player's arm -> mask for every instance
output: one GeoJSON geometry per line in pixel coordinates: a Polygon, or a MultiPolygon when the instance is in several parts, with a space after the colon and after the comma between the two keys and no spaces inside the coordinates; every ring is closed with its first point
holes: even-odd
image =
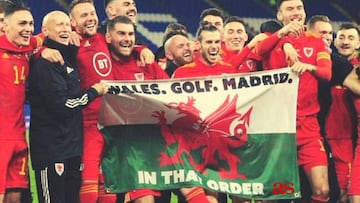
{"type": "Polygon", "coordinates": [[[331,69],[332,63],[330,55],[330,53],[326,51],[321,51],[323,52],[319,52],[317,56],[317,63],[315,67],[315,70],[311,71],[315,74],[314,75],[321,79],[328,81],[330,81],[331,77],[332,77],[332,73],[331,69]]]}
{"type": "Polygon", "coordinates": [[[292,45],[291,43],[285,43],[283,46],[283,50],[285,54],[286,59],[289,65],[290,66],[295,63],[299,61],[299,57],[300,57],[296,50],[292,45]]]}
{"type": "Polygon", "coordinates": [[[260,56],[264,55],[273,49],[277,43],[281,40],[282,44],[281,46],[285,43],[290,41],[285,38],[285,37],[290,36],[295,37],[300,35],[304,30],[304,25],[301,25],[299,22],[293,21],[292,22],[285,26],[284,26],[279,30],[268,37],[262,41],[256,46],[256,50],[257,52],[260,56]]]}
{"type": "Polygon", "coordinates": [[[307,71],[312,73],[319,78],[328,81],[330,81],[332,73],[331,72],[331,60],[321,60],[315,65],[304,63],[299,61],[294,63],[291,67],[292,70],[295,74],[300,75],[301,75],[307,71]]]}
{"type": "Polygon", "coordinates": [[[244,61],[252,50],[254,49],[257,44],[267,38],[267,35],[262,33],[259,34],[253,37],[253,39],[245,46],[244,47],[240,52],[228,61],[231,64],[235,67],[239,67],[244,61]]]}
{"type": "Polygon", "coordinates": [[[44,47],[39,47],[41,48],[36,49],[32,56],[32,60],[36,60],[40,58],[40,57],[45,59],[52,63],[59,63],[62,65],[64,64],[64,60],[61,54],[58,50],[44,47]]]}
{"type": "Polygon", "coordinates": [[[30,92],[32,92],[31,88],[33,88],[44,98],[46,98],[45,104],[47,104],[54,113],[59,114],[66,116],[67,114],[71,115],[72,112],[80,109],[87,105],[98,96],[106,92],[106,88],[101,85],[97,84],[92,87],[88,90],[77,95],[69,95],[69,86],[64,78],[64,68],[66,72],[73,71],[70,67],[61,67],[53,63],[44,60],[36,61],[32,68],[30,78],[30,92]]]}
{"type": "Polygon", "coordinates": [[[265,55],[266,54],[271,51],[280,40],[281,39],[276,32],[260,42],[256,45],[256,52],[261,56],[265,55]]]}
{"type": "Polygon", "coordinates": [[[134,48],[135,53],[137,54],[139,59],[140,59],[140,64],[141,66],[145,66],[147,64],[151,64],[155,62],[155,56],[151,50],[147,47],[143,45],[136,45],[134,48]]]}
{"type": "Polygon", "coordinates": [[[60,64],[64,64],[64,61],[62,56],[58,50],[47,48],[42,46],[45,36],[41,33],[39,34],[31,37],[30,42],[30,46],[32,47],[33,51],[32,60],[35,60],[41,57],[51,62],[59,62],[60,64]]]}
{"type": "Polygon", "coordinates": [[[347,87],[347,88],[355,94],[360,96],[360,82],[359,77],[360,75],[357,74],[356,68],[353,68],[351,72],[348,74],[343,82],[343,86],[347,87]]]}

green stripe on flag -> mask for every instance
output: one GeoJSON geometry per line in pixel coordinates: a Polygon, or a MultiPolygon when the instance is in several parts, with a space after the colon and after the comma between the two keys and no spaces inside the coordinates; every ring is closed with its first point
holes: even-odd
{"type": "Polygon", "coordinates": [[[164,190],[185,187],[198,186],[248,198],[261,199],[288,199],[300,197],[300,193],[295,138],[294,133],[268,134],[249,134],[247,142],[240,146],[238,141],[235,137],[202,138],[200,145],[192,144],[188,149],[180,149],[182,144],[177,142],[168,146],[159,131],[148,133],[154,130],[154,126],[149,125],[144,127],[143,132],[131,134],[125,126],[117,126],[105,127],[102,131],[106,141],[106,149],[103,160],[102,165],[105,176],[107,190],[114,192],[124,192],[138,188],[151,188],[157,190],[164,190]]]}

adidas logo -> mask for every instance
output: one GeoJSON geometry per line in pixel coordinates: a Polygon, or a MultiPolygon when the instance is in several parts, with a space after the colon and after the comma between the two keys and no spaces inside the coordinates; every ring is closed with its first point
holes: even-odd
{"type": "Polygon", "coordinates": [[[74,69],[70,67],[67,66],[66,69],[67,73],[69,74],[74,71],[74,69]]]}
{"type": "Polygon", "coordinates": [[[87,40],[84,44],[83,48],[84,47],[88,47],[91,46],[90,42],[87,40]]]}

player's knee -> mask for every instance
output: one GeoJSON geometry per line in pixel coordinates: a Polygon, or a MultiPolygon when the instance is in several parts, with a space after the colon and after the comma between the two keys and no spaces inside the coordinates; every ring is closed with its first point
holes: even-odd
{"type": "Polygon", "coordinates": [[[313,192],[313,196],[323,197],[324,198],[328,198],[329,196],[330,191],[329,186],[330,185],[323,183],[325,184],[320,185],[322,186],[316,187],[315,187],[313,192]]]}
{"type": "Polygon", "coordinates": [[[155,199],[153,195],[148,195],[140,197],[135,200],[134,199],[134,203],[154,203],[155,201],[155,199]]]}

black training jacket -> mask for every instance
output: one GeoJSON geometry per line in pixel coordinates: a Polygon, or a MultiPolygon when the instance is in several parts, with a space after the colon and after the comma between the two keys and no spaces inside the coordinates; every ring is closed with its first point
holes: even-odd
{"type": "Polygon", "coordinates": [[[60,51],[65,61],[64,66],[57,63],[52,63],[42,58],[37,59],[33,61],[30,68],[28,96],[31,110],[30,133],[30,153],[34,169],[42,169],[52,163],[77,156],[81,156],[83,148],[83,131],[82,108],[98,96],[97,90],[91,88],[85,92],[81,91],[80,86],[79,72],[76,65],[76,55],[77,49],[73,46],[65,46],[47,38],[44,40],[44,46],[49,48],[56,49],[60,51]]]}

